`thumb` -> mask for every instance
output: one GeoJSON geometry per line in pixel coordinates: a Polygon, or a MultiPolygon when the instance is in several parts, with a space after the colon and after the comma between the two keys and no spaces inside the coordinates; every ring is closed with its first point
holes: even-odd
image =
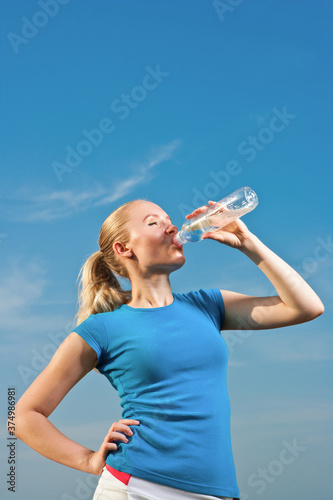
{"type": "Polygon", "coordinates": [[[206,232],[202,237],[202,239],[216,239],[216,234],[213,232],[206,232]]]}

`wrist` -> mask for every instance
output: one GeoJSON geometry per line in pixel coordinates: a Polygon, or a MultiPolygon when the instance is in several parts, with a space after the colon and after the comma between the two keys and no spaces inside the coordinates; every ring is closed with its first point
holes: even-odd
{"type": "Polygon", "coordinates": [[[77,468],[82,471],[87,473],[94,474],[98,474],[100,473],[94,462],[94,457],[96,453],[95,451],[88,449],[84,449],[84,453],[79,461],[78,467],[77,468]]]}
{"type": "Polygon", "coordinates": [[[253,260],[257,261],[259,256],[259,260],[261,260],[260,255],[264,247],[264,245],[259,238],[252,233],[249,233],[248,237],[245,239],[243,244],[239,249],[239,250],[253,260]]]}

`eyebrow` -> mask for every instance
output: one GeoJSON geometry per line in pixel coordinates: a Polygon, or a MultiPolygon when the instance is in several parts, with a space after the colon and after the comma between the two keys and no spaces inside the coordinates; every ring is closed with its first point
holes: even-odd
{"type": "MultiPolygon", "coordinates": [[[[151,214],[146,215],[143,220],[144,221],[149,217],[151,216],[160,217],[160,215],[151,213],[151,214]]],[[[171,221],[171,218],[169,216],[165,217],[171,221]]]]}

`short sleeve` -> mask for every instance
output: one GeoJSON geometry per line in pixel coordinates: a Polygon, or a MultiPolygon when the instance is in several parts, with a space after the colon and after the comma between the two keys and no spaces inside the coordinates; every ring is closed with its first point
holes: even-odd
{"type": "Polygon", "coordinates": [[[106,342],[106,334],[104,324],[100,314],[91,314],[89,317],[73,329],[74,333],[75,332],[89,344],[95,351],[98,359],[97,364],[97,369],[100,364],[107,347],[106,342]]]}
{"type": "Polygon", "coordinates": [[[209,289],[205,290],[201,289],[199,290],[190,292],[193,298],[209,315],[215,324],[218,330],[221,331],[224,323],[225,312],[224,303],[221,291],[218,289],[209,289]]]}

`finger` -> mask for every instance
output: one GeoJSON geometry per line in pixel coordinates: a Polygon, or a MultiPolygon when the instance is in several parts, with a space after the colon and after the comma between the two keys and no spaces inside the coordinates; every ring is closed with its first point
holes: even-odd
{"type": "Polygon", "coordinates": [[[124,434],[128,435],[130,438],[133,434],[132,430],[128,425],[120,423],[121,421],[118,422],[114,422],[109,430],[108,434],[107,434],[105,439],[108,440],[114,439],[117,440],[123,440],[124,442],[128,442],[128,440],[124,440],[123,438],[125,438],[124,434]]]}
{"type": "Polygon", "coordinates": [[[110,430],[113,430],[120,425],[124,424],[131,425],[139,425],[140,423],[140,421],[132,419],[122,419],[116,422],[113,422],[113,423],[110,428],[110,430]]]}
{"type": "Polygon", "coordinates": [[[189,219],[197,215],[198,215],[203,212],[206,211],[209,206],[210,205],[205,205],[207,206],[203,206],[196,209],[190,214],[186,215],[185,218],[189,219]]]}
{"type": "Polygon", "coordinates": [[[215,239],[214,234],[215,233],[209,232],[205,233],[203,236],[202,234],[202,239],[215,239]]]}
{"type": "Polygon", "coordinates": [[[131,425],[134,424],[140,424],[140,421],[135,419],[121,419],[120,421],[119,419],[119,423],[123,423],[131,425]]]}
{"type": "MultiPolygon", "coordinates": [[[[109,430],[110,432],[117,430],[121,432],[124,432],[132,436],[133,432],[129,426],[124,423],[120,423],[125,421],[118,421],[120,422],[114,422],[109,430]]],[[[135,425],[139,425],[137,424],[132,424],[135,425]]],[[[127,421],[126,419],[126,423],[127,421]]],[[[131,422],[130,420],[129,422],[131,422]]]]}
{"type": "Polygon", "coordinates": [[[208,201],[208,205],[206,205],[199,207],[192,212],[192,213],[185,216],[185,218],[189,219],[207,210],[207,208],[209,208],[217,202],[210,200],[208,201]]]}
{"type": "Polygon", "coordinates": [[[129,442],[128,441],[128,439],[123,433],[115,431],[111,431],[105,436],[104,443],[107,443],[115,441],[121,441],[125,443],[129,442]]]}
{"type": "Polygon", "coordinates": [[[213,232],[209,232],[205,233],[202,237],[202,239],[212,239],[217,240],[222,242],[223,238],[223,236],[220,231],[215,231],[213,232]]]}
{"type": "Polygon", "coordinates": [[[135,419],[122,419],[117,422],[114,423],[116,423],[130,425],[139,425],[140,423],[140,421],[135,419]]]}
{"type": "Polygon", "coordinates": [[[133,432],[129,426],[124,424],[120,424],[118,422],[117,427],[111,430],[121,432],[128,434],[126,435],[133,435],[133,432]]]}
{"type": "Polygon", "coordinates": [[[102,446],[102,453],[106,453],[104,452],[107,451],[113,450],[113,451],[118,449],[118,447],[116,443],[110,442],[104,442],[102,446]]]}

